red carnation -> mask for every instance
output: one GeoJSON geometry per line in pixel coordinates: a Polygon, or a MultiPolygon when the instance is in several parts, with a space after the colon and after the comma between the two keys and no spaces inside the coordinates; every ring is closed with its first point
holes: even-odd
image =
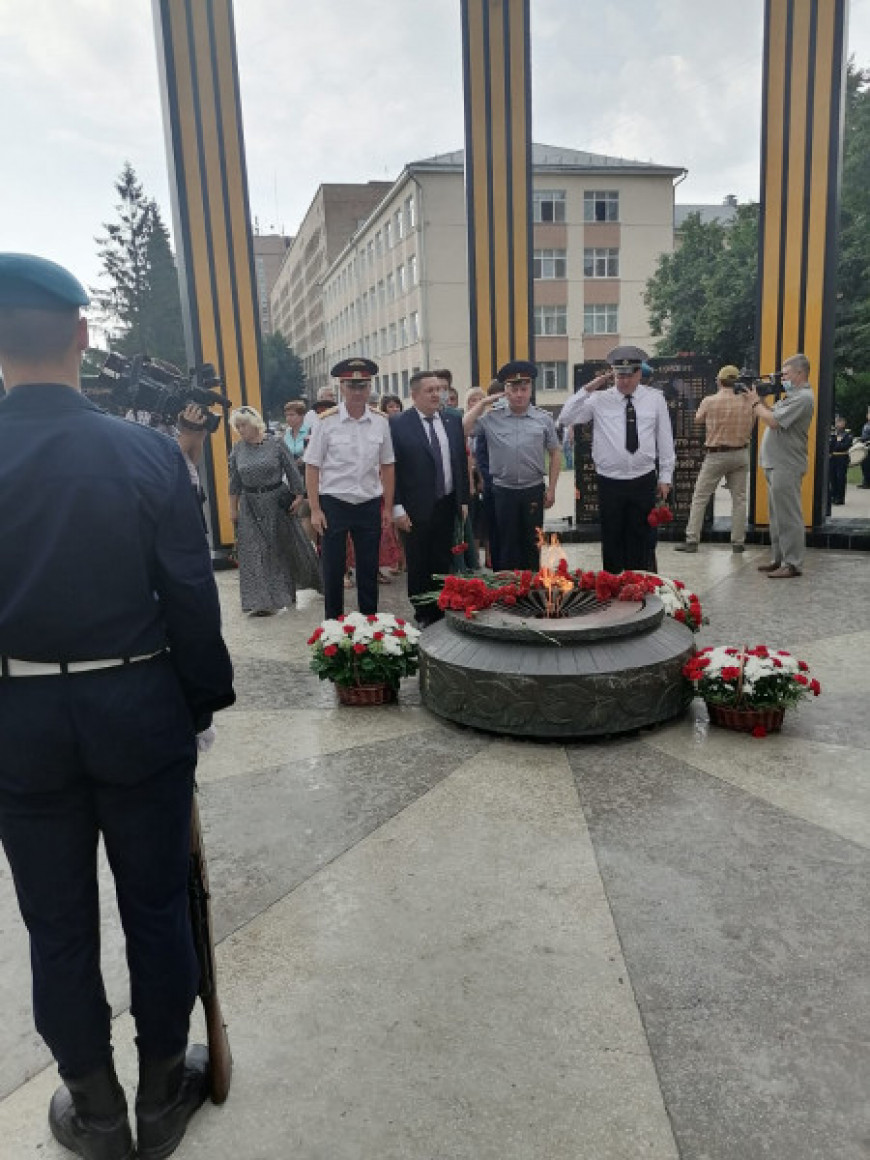
{"type": "Polygon", "coordinates": [[[325,646],[323,651],[325,656],[330,657],[334,656],[338,651],[338,646],[334,644],[329,645],[325,646]]]}
{"type": "Polygon", "coordinates": [[[808,671],[809,667],[807,663],[799,659],[798,664],[798,669],[802,672],[808,671]]]}
{"type": "Polygon", "coordinates": [[[741,670],[740,670],[739,666],[724,666],[721,671],[721,676],[723,680],[735,680],[739,679],[741,670]]]}
{"type": "Polygon", "coordinates": [[[347,624],[343,626],[343,631],[346,635],[351,636],[353,635],[355,630],[353,625],[347,625],[347,624]]]}
{"type": "Polygon", "coordinates": [[[752,736],[756,738],[763,738],[767,736],[767,731],[765,727],[759,724],[755,726],[752,730],[752,736]]]}
{"type": "Polygon", "coordinates": [[[357,654],[361,654],[366,652],[366,645],[361,643],[353,644],[353,651],[357,654]]]}
{"type": "MultiPolygon", "coordinates": [[[[404,638],[407,636],[406,632],[402,629],[396,629],[393,634],[396,638],[404,638]]],[[[405,623],[404,621],[401,623],[405,623]]]]}
{"type": "Polygon", "coordinates": [[[809,687],[814,696],[819,696],[821,691],[820,683],[815,678],[810,681],[809,687]]]}
{"type": "Polygon", "coordinates": [[[371,624],[377,623],[378,618],[376,614],[371,614],[366,617],[367,622],[371,624]]]}
{"type": "Polygon", "coordinates": [[[378,641],[383,639],[384,635],[383,631],[377,631],[373,633],[373,640],[378,641]]]}

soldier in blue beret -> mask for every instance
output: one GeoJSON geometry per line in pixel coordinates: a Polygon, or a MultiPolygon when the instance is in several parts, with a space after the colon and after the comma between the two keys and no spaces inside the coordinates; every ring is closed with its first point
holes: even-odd
{"type": "Polygon", "coordinates": [[[126,1100],[113,1066],[109,1008],[101,975],[97,851],[101,834],[111,865],[126,941],[140,1069],[136,1109],[139,1157],[150,1160],[173,1152],[207,1092],[207,1049],[188,1046],[189,1019],[200,981],[186,894],[197,734],[209,729],[214,712],[234,702],[231,663],[220,633],[220,614],[208,547],[185,461],[176,443],[157,432],[106,414],[80,394],[80,355],[87,345],[86,292],[68,270],[37,256],[3,253],[0,257],[0,361],[8,394],[0,403],[0,526],[4,527],[0,587],[0,833],[31,940],[35,1024],[57,1061],[63,1084],[50,1100],[49,1123],[57,1141],[86,1160],[128,1160],[134,1153],[126,1100]]]}

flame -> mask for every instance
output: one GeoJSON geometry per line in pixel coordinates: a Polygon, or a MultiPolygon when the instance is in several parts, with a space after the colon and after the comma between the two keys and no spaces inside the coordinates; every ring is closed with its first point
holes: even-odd
{"type": "Polygon", "coordinates": [[[551,534],[547,539],[541,527],[536,532],[536,543],[540,552],[540,569],[534,578],[547,592],[547,616],[555,615],[565,593],[574,591],[574,581],[570,578],[560,574],[557,570],[562,561],[568,560],[557,534],[551,534]]]}

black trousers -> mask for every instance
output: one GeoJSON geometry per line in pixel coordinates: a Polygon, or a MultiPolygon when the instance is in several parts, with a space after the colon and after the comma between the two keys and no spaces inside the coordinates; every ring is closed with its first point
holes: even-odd
{"type": "Polygon", "coordinates": [[[845,498],[849,460],[847,456],[831,456],[829,463],[829,495],[831,503],[840,504],[845,503],[845,498]]]}
{"type": "Polygon", "coordinates": [[[493,569],[498,570],[538,570],[540,556],[537,544],[537,530],[543,526],[544,516],[544,484],[527,488],[515,489],[493,486],[493,497],[495,521],[498,530],[497,543],[497,557],[493,561],[493,569]]]}
{"type": "Polygon", "coordinates": [[[367,615],[376,613],[378,608],[378,555],[381,532],[381,497],[357,504],[346,502],[327,495],[321,495],[320,502],[328,525],[322,537],[321,551],[326,619],[334,619],[344,612],[344,578],[347,560],[347,535],[350,534],[354,549],[359,611],[367,615]]]}
{"type": "MultiPolygon", "coordinates": [[[[454,527],[457,516],[455,495],[452,493],[435,502],[430,518],[425,521],[413,520],[411,533],[403,533],[407,572],[408,595],[413,604],[413,597],[432,591],[438,586],[433,576],[450,574],[453,562],[452,549],[454,527]]],[[[418,623],[424,626],[441,618],[443,614],[435,604],[426,604],[415,609],[415,616],[418,623]]]]}
{"type": "Polygon", "coordinates": [[[650,570],[654,568],[655,547],[653,543],[647,518],[656,503],[657,479],[655,472],[635,479],[621,480],[598,475],[597,479],[602,540],[603,570],[616,574],[626,570],[650,570]]]}
{"type": "Polygon", "coordinates": [[[63,1078],[82,1077],[111,1061],[110,1018],[100,967],[100,920],[97,874],[98,840],[101,834],[113,875],[126,946],[139,1053],[153,1059],[165,1059],[184,1050],[200,975],[191,930],[187,888],[193,782],[196,754],[194,729],[176,677],[167,660],[159,659],[119,669],[60,676],[0,679],[0,837],[10,864],[21,912],[30,935],[35,1025],[55,1057],[63,1078]]]}

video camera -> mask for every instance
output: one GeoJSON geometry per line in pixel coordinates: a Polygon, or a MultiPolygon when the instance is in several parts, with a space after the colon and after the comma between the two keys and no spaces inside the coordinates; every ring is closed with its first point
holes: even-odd
{"type": "Polygon", "coordinates": [[[160,416],[168,424],[174,424],[185,407],[192,402],[204,410],[206,430],[210,433],[218,431],[221,415],[211,413],[209,407],[220,406],[225,414],[233,404],[224,393],[213,364],[205,363],[185,374],[172,364],[140,354],[129,359],[113,351],[106,358],[95,385],[97,392],[108,389],[111,402],[121,410],[145,411],[160,416]]]}
{"type": "Polygon", "coordinates": [[[779,399],[783,392],[781,372],[773,372],[763,377],[748,367],[743,367],[732,389],[737,394],[746,392],[753,387],[760,396],[774,396],[775,401],[779,399]]]}

